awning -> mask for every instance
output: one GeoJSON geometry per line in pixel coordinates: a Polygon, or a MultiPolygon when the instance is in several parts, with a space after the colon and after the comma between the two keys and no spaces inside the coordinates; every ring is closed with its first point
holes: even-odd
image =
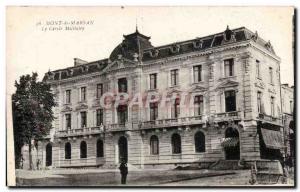
{"type": "Polygon", "coordinates": [[[239,138],[237,137],[227,137],[229,138],[225,138],[221,144],[221,146],[225,147],[223,148],[233,147],[237,146],[239,143],[239,138]]]}
{"type": "Polygon", "coordinates": [[[283,146],[283,140],[282,135],[280,131],[276,131],[267,129],[261,128],[261,132],[262,134],[263,140],[267,148],[274,149],[281,149],[283,146]]]}

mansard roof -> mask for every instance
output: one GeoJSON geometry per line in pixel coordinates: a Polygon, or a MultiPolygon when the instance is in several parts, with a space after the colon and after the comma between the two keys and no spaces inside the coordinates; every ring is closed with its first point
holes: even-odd
{"type": "Polygon", "coordinates": [[[275,53],[269,40],[268,43],[258,36],[257,32],[254,33],[244,27],[231,30],[227,25],[226,31],[219,33],[207,36],[161,46],[154,47],[150,41],[150,37],[141,34],[137,29],[134,33],[127,35],[123,35],[124,39],[112,52],[109,57],[110,58],[92,62],[81,63],[72,67],[67,68],[46,73],[43,80],[60,80],[96,72],[102,71],[111,63],[121,58],[137,62],[144,62],[156,60],[192,52],[205,51],[209,49],[240,42],[251,40],[265,48],[265,50],[275,54],[275,53]]]}

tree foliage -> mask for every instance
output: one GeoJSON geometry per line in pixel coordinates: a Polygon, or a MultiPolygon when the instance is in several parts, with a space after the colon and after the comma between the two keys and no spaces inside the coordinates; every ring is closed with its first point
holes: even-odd
{"type": "Polygon", "coordinates": [[[52,122],[54,119],[52,108],[56,105],[54,100],[54,96],[50,89],[50,85],[42,81],[38,81],[38,73],[32,73],[32,75],[24,75],[20,77],[19,82],[15,82],[16,91],[12,98],[13,124],[14,130],[15,152],[15,159],[16,167],[19,167],[19,162],[21,158],[21,149],[23,145],[28,144],[29,148],[29,154],[31,151],[31,142],[32,140],[36,141],[41,139],[45,136],[49,134],[50,130],[52,127],[52,122]]]}

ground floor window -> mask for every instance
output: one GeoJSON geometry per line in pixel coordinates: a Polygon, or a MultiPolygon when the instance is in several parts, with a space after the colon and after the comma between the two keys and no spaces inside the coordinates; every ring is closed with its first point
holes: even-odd
{"type": "Polygon", "coordinates": [[[156,135],[152,135],[150,139],[150,153],[151,155],[155,155],[159,154],[159,141],[157,136],[156,135]]]}
{"type": "Polygon", "coordinates": [[[71,159],[71,145],[69,142],[65,144],[65,159],[71,159]]]}
{"type": "Polygon", "coordinates": [[[85,141],[82,141],[80,145],[80,158],[87,158],[87,145],[85,141]]]}
{"type": "Polygon", "coordinates": [[[205,134],[204,136],[203,132],[200,131],[196,133],[194,137],[195,143],[195,151],[198,152],[205,152],[205,134]]]}
{"type": "Polygon", "coordinates": [[[175,133],[176,134],[173,134],[171,139],[172,147],[172,152],[173,154],[177,154],[181,153],[181,138],[179,134],[175,133]]]}
{"type": "Polygon", "coordinates": [[[103,143],[103,142],[100,138],[97,142],[97,157],[103,157],[104,156],[103,143]]]}

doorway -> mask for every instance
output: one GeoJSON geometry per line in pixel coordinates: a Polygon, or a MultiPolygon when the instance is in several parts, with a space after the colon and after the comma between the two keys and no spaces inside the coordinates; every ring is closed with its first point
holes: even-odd
{"type": "Polygon", "coordinates": [[[230,127],[228,128],[227,128],[225,132],[225,136],[226,144],[224,145],[225,155],[225,159],[228,160],[239,160],[240,158],[240,149],[239,134],[238,130],[234,128],[230,127]]]}
{"type": "Polygon", "coordinates": [[[46,166],[51,166],[52,164],[52,146],[49,142],[46,146],[46,166]]]}
{"type": "Polygon", "coordinates": [[[127,164],[128,160],[128,147],[127,138],[125,136],[121,136],[119,139],[118,143],[119,151],[119,163],[123,162],[121,161],[124,160],[127,164]]]}

